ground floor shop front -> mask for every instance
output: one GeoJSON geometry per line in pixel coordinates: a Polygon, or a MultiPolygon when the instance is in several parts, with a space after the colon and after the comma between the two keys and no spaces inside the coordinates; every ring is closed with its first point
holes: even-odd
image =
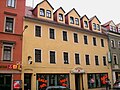
{"type": "Polygon", "coordinates": [[[39,72],[35,72],[35,71],[31,69],[27,70],[29,69],[24,70],[24,73],[22,74],[23,86],[23,90],[43,90],[48,86],[64,86],[72,89],[73,90],[85,90],[101,88],[105,88],[105,82],[106,78],[107,78],[111,77],[110,73],[107,71],[99,71],[99,74],[96,70],[96,72],[85,72],[85,70],[78,67],[73,69],[67,72],[63,71],[64,72],[60,71],[60,72],[58,71],[54,72],[54,70],[51,70],[51,74],[50,71],[46,72],[47,73],[39,72]]]}

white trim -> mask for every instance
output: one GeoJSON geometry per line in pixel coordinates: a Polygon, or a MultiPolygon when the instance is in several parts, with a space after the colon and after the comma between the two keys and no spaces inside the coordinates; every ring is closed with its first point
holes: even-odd
{"type": "Polygon", "coordinates": [[[57,64],[57,52],[54,50],[49,50],[48,53],[48,61],[49,59],[48,63],[51,64],[57,64]],[[56,52],[55,53],[55,63],[50,63],[50,51],[56,52]]]}
{"type": "Polygon", "coordinates": [[[70,64],[70,53],[67,51],[62,51],[62,57],[63,64],[67,65],[64,63],[64,54],[63,53],[66,52],[68,53],[68,64],[70,64]]]}
{"type": "Polygon", "coordinates": [[[80,65],[81,64],[80,53],[78,52],[74,52],[74,64],[76,65],[80,65]],[[79,64],[76,64],[76,63],[75,60],[76,62],[75,58],[75,54],[79,54],[79,64]]]}
{"type": "Polygon", "coordinates": [[[62,36],[61,34],[62,38],[62,42],[68,42],[69,40],[68,30],[62,30],[61,32],[62,36]],[[64,41],[63,38],[63,31],[67,32],[67,41],[64,41]]]}
{"type": "Polygon", "coordinates": [[[16,9],[17,5],[17,0],[13,0],[15,1],[14,5],[15,3],[15,7],[9,6],[8,5],[8,0],[6,0],[6,7],[16,9]]]}
{"type": "Polygon", "coordinates": [[[51,40],[56,40],[56,29],[52,27],[49,27],[48,30],[48,39],[51,40]],[[50,36],[50,29],[54,29],[54,39],[51,39],[50,36]]]}
{"type": "Polygon", "coordinates": [[[78,33],[77,32],[73,32],[73,42],[74,44],[78,44],[79,42],[79,37],[78,33]],[[78,42],[74,42],[74,34],[77,34],[77,36],[78,42]]]}

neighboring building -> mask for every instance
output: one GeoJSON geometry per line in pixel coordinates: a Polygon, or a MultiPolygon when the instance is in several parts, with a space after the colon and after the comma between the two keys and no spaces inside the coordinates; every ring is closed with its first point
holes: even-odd
{"type": "Polygon", "coordinates": [[[26,89],[35,90],[41,90],[39,89],[44,88],[47,86],[56,85],[60,85],[64,86],[69,87],[73,90],[80,90],[97,89],[97,90],[105,87],[105,79],[109,77],[111,81],[111,69],[109,64],[107,54],[108,56],[108,46],[107,35],[102,32],[100,23],[101,24],[97,17],[95,16],[90,19],[85,15],[80,20],[80,16],[74,8],[69,12],[65,15],[65,12],[61,7],[58,9],[53,13],[53,9],[54,9],[47,0],[45,0],[40,3],[36,5],[34,9],[30,7],[26,7],[26,15],[24,18],[24,27],[26,27],[24,32],[23,33],[23,51],[22,55],[23,65],[22,70],[23,90],[28,90],[26,89]]]}
{"type": "Polygon", "coordinates": [[[15,87],[17,86],[13,85],[13,82],[15,83],[16,81],[14,80],[16,80],[21,83],[21,72],[22,54],[22,41],[23,23],[23,17],[25,14],[25,0],[1,0],[0,3],[0,90],[13,90],[13,86],[15,87]]]}
{"type": "Polygon", "coordinates": [[[108,22],[103,25],[104,29],[105,27],[104,32],[105,30],[108,36],[109,48],[109,49],[111,57],[112,70],[113,82],[115,82],[118,78],[120,81],[120,24],[115,25],[115,24],[112,20],[108,22]]]}

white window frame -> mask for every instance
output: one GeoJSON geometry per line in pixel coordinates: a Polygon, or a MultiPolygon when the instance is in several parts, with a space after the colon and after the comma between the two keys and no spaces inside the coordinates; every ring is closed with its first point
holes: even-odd
{"type": "Polygon", "coordinates": [[[34,27],[34,37],[38,38],[42,37],[42,26],[37,24],[35,24],[34,27]],[[35,35],[36,33],[36,27],[35,29],[36,26],[40,26],[41,28],[41,36],[39,37],[35,35]]]}
{"type": "Polygon", "coordinates": [[[14,0],[6,0],[6,5],[7,7],[16,8],[17,0],[12,1],[14,0]],[[10,4],[9,6],[8,2],[14,2],[14,6],[10,4]]]}
{"type": "Polygon", "coordinates": [[[33,62],[36,63],[42,63],[42,49],[40,48],[34,48],[34,52],[33,50],[34,54],[34,58],[33,62]],[[40,50],[41,50],[41,62],[35,62],[35,49],[40,50]]]}
{"type": "Polygon", "coordinates": [[[49,50],[48,53],[48,59],[49,57],[48,62],[50,64],[57,64],[57,51],[53,50],[49,50]],[[55,63],[50,63],[50,51],[54,51],[55,53],[55,63]]]}
{"type": "Polygon", "coordinates": [[[48,39],[53,40],[57,39],[56,38],[56,29],[52,27],[49,27],[48,30],[48,39]],[[53,29],[54,29],[54,39],[51,39],[50,36],[50,28],[53,29]]]}
{"type": "MultiPolygon", "coordinates": [[[[4,58],[3,55],[4,55],[4,46],[8,46],[11,47],[11,60],[10,61],[13,61],[13,45],[10,45],[10,44],[3,44],[3,46],[2,46],[2,59],[1,60],[4,61],[3,57],[4,58]]],[[[7,61],[6,59],[5,61],[7,61]]],[[[8,62],[10,62],[8,61],[8,62]]]]}
{"type": "Polygon", "coordinates": [[[79,52],[75,52],[74,55],[74,64],[76,65],[80,65],[81,64],[80,53],[79,52]],[[79,64],[76,64],[75,55],[75,54],[79,54],[79,64]]]}
{"type": "Polygon", "coordinates": [[[59,21],[63,21],[63,14],[61,13],[59,13],[59,21]]]}
{"type": "Polygon", "coordinates": [[[115,48],[116,47],[115,42],[115,40],[111,39],[110,42],[112,48],[115,48]],[[113,47],[112,42],[113,40],[114,45],[113,47]]]}
{"type": "Polygon", "coordinates": [[[65,65],[69,65],[70,63],[70,53],[67,51],[62,51],[62,56],[63,64],[65,65]],[[68,54],[68,64],[65,64],[64,61],[64,52],[67,52],[68,54]]]}
{"type": "Polygon", "coordinates": [[[88,22],[86,21],[84,21],[84,24],[85,28],[88,28],[88,22]]]}

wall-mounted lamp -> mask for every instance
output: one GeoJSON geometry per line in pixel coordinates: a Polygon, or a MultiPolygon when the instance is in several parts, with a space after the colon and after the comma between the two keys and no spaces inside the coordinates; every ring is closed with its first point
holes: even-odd
{"type": "Polygon", "coordinates": [[[30,56],[28,56],[28,64],[32,64],[32,57],[30,56]]]}

